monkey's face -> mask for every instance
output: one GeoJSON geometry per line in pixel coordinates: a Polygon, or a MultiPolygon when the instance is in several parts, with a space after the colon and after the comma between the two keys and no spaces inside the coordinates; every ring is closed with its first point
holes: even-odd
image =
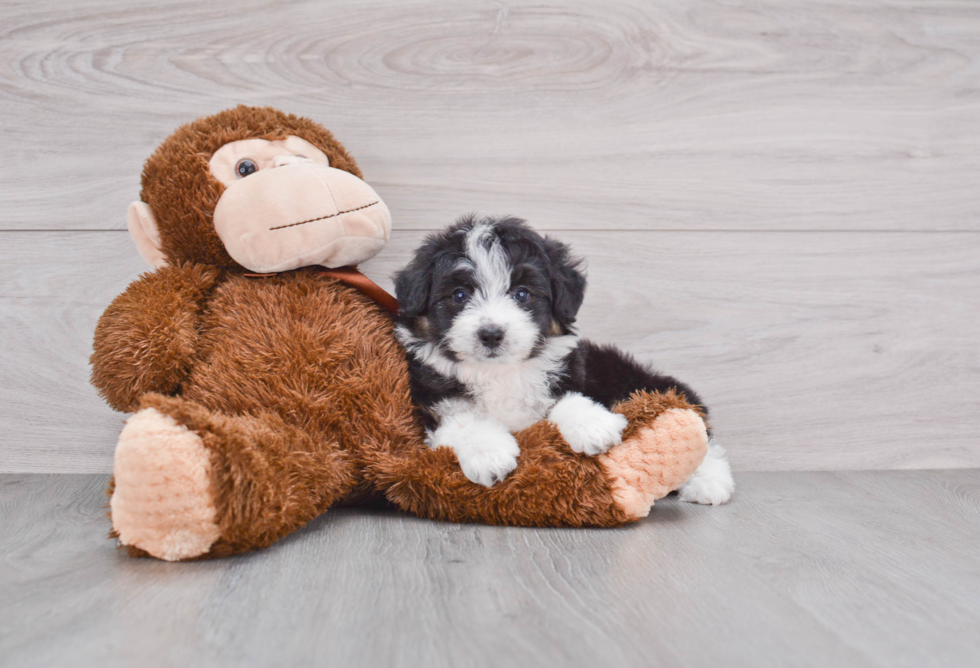
{"type": "Polygon", "coordinates": [[[363,181],[355,161],[329,131],[314,122],[272,109],[240,106],[182,125],[155,150],[143,167],[141,200],[131,203],[126,223],[141,255],[152,266],[187,263],[226,267],[240,266],[255,272],[274,273],[318,264],[332,268],[364,262],[382,249],[391,232],[390,212],[372,188],[363,181]]]}
{"type": "Polygon", "coordinates": [[[385,245],[391,230],[390,212],[375,191],[366,183],[349,172],[331,167],[328,156],[310,142],[294,135],[283,140],[247,139],[227,143],[214,153],[209,162],[211,175],[225,186],[213,214],[214,228],[230,256],[239,264],[255,272],[278,272],[313,265],[336,267],[356,264],[372,257],[385,245]]]}

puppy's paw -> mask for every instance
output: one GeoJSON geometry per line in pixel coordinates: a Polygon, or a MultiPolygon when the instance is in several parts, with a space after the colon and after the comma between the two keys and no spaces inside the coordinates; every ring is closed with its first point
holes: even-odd
{"type": "Polygon", "coordinates": [[[486,441],[481,443],[474,443],[462,449],[457,449],[456,453],[462,470],[468,479],[486,487],[490,487],[506,478],[517,466],[517,457],[519,453],[519,447],[515,438],[508,433],[508,439],[500,439],[495,442],[486,441]]]}
{"type": "Polygon", "coordinates": [[[729,502],[734,486],[727,485],[724,481],[707,477],[698,477],[694,476],[678,490],[679,499],[686,502],[708,505],[720,505],[729,502]]]}
{"type": "Polygon", "coordinates": [[[707,505],[720,505],[728,502],[732,495],[735,485],[724,449],[712,440],[709,443],[709,450],[703,462],[687,482],[678,489],[678,496],[682,501],[707,505]]]}
{"type": "Polygon", "coordinates": [[[623,415],[611,412],[603,406],[577,393],[568,393],[551,409],[548,419],[556,425],[565,440],[573,451],[591,456],[605,452],[622,441],[622,433],[629,422],[623,415]]]}
{"type": "Polygon", "coordinates": [[[454,451],[464,474],[471,481],[489,488],[506,478],[517,466],[517,458],[520,453],[519,445],[513,435],[500,425],[482,420],[473,420],[471,424],[461,421],[443,425],[429,436],[430,447],[448,446],[454,451]]]}

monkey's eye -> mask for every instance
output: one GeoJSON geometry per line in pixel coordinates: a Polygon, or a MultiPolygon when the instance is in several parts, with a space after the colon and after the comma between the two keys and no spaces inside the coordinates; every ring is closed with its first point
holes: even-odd
{"type": "Polygon", "coordinates": [[[459,304],[464,304],[468,300],[469,296],[466,290],[462,288],[458,288],[453,292],[452,296],[454,303],[459,304]]]}
{"type": "Polygon", "coordinates": [[[236,166],[236,172],[239,178],[243,178],[257,171],[257,165],[251,160],[246,158],[239,161],[236,166]]]}
{"type": "Polygon", "coordinates": [[[517,301],[523,303],[527,302],[530,297],[530,292],[525,288],[521,287],[516,290],[513,294],[513,298],[517,301]]]}

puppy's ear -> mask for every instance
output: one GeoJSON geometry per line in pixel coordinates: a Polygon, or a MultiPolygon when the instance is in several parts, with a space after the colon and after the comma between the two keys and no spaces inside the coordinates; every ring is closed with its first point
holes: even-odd
{"type": "Polygon", "coordinates": [[[547,237],[543,245],[548,256],[552,294],[552,312],[554,320],[563,334],[571,333],[576,316],[584,298],[586,283],[582,260],[571,255],[569,246],[547,237]]]}
{"type": "Polygon", "coordinates": [[[425,258],[420,254],[408,266],[395,274],[395,286],[396,298],[399,304],[399,318],[403,320],[410,320],[422,315],[427,311],[431,284],[431,268],[425,258]]]}

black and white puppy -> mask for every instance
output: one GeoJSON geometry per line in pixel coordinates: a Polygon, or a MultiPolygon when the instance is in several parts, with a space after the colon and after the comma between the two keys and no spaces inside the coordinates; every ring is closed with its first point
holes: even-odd
{"type": "MultiPolygon", "coordinates": [[[[702,405],[695,391],[671,377],[659,375],[612,346],[599,346],[578,338],[574,324],[587,284],[579,260],[571,256],[568,246],[534,232],[523,220],[469,217],[426,239],[409,265],[396,275],[395,286],[400,308],[396,332],[409,357],[413,398],[422,413],[431,447],[451,446],[467,478],[488,487],[505,478],[516,466],[519,447],[512,434],[544,418],[554,422],[572,450],[594,456],[619,443],[627,419],[608,410],[637,390],[664,391],[677,388],[692,403],[702,405]]],[[[735,486],[723,448],[711,441],[705,461],[680,490],[681,499],[709,505],[727,502],[735,486]]]]}

